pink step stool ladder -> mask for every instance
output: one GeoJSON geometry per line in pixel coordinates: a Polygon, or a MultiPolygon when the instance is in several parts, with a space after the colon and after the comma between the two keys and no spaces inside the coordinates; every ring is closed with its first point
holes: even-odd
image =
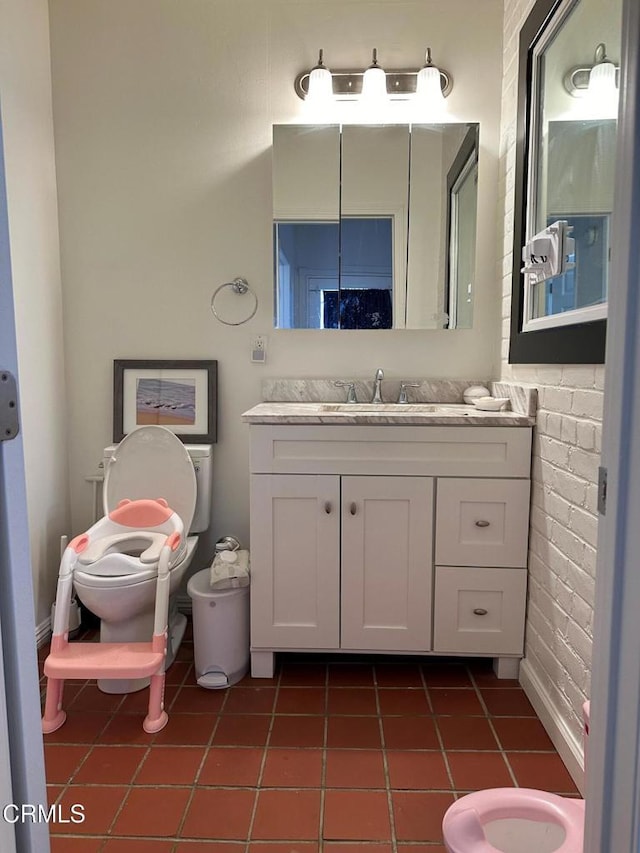
{"type": "Polygon", "coordinates": [[[47,677],[47,690],[42,726],[43,733],[53,733],[65,723],[66,713],[62,708],[62,698],[65,679],[120,679],[151,678],[148,711],[143,723],[143,729],[150,734],[160,731],[168,723],[168,716],[163,707],[168,625],[169,569],[171,554],[180,546],[181,533],[175,532],[167,536],[160,554],[156,592],[153,636],[150,642],[102,643],[98,642],[68,643],[68,621],[73,582],[73,571],[79,555],[87,548],[89,541],[87,534],[76,537],[66,548],[61,563],[57,588],[56,607],[50,653],[44,662],[44,673],[47,677]]]}

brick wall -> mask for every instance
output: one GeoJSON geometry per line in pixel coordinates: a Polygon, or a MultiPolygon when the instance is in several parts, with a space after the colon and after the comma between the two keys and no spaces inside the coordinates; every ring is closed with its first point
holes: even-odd
{"type": "Polygon", "coordinates": [[[533,4],[532,0],[504,0],[503,91],[499,209],[504,218],[504,232],[500,249],[502,288],[502,378],[538,387],[539,409],[535,428],[529,563],[530,574],[525,656],[527,668],[544,688],[555,711],[579,743],[581,732],[581,705],[589,693],[592,638],[594,583],[597,533],[596,488],[600,449],[604,374],[602,365],[508,365],[508,356],[511,291],[518,50],[519,31],[533,4]]]}

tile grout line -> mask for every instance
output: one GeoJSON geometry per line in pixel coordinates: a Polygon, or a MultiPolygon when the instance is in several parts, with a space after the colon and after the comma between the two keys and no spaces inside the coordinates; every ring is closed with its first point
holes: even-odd
{"type": "Polygon", "coordinates": [[[322,764],[320,774],[320,827],[318,835],[318,853],[323,853],[324,849],[324,820],[326,804],[327,784],[327,767],[329,752],[329,667],[326,665],[324,675],[324,728],[322,742],[322,764]]]}
{"type": "Polygon", "coordinates": [[[280,690],[282,675],[282,669],[280,668],[277,674],[277,681],[274,694],[270,721],[263,749],[263,753],[258,774],[258,777],[254,786],[254,799],[249,821],[246,831],[245,849],[245,853],[249,853],[258,805],[259,796],[262,790],[262,781],[266,764],[269,746],[276,717],[276,709],[280,690]]]}
{"type": "Polygon", "coordinates": [[[492,732],[496,740],[498,747],[497,751],[501,754],[514,787],[519,787],[517,780],[506,753],[502,746],[502,742],[492,721],[492,716],[489,711],[481,691],[474,676],[473,672],[469,670],[470,677],[475,690],[482,707],[485,712],[487,721],[492,732]]]}
{"type": "Polygon", "coordinates": [[[386,743],[384,732],[383,718],[381,708],[377,671],[374,665],[373,672],[374,686],[378,719],[383,767],[389,817],[392,853],[397,853],[398,847],[395,819],[393,798],[387,754],[386,743]]]}
{"type": "Polygon", "coordinates": [[[324,849],[324,828],[326,785],[326,777],[328,754],[329,700],[329,666],[325,666],[324,703],[323,744],[321,766],[320,793],[319,825],[318,840],[318,853],[323,853],[324,849]]]}
{"type": "MultiPolygon", "coordinates": [[[[184,807],[181,818],[176,829],[176,839],[180,839],[189,812],[198,787],[197,781],[208,756],[216,733],[220,722],[221,715],[228,698],[229,693],[226,693],[220,706],[216,714],[216,719],[204,749],[204,753],[197,772],[191,785],[191,790],[184,807]]],[[[191,669],[190,667],[185,674],[181,683],[180,689],[174,698],[174,703],[177,698],[191,669]]],[[[174,847],[180,842],[177,840],[174,847]]]]}
{"type": "Polygon", "coordinates": [[[435,714],[432,701],[430,690],[428,686],[424,670],[422,670],[422,674],[427,700],[432,716],[437,737],[450,786],[455,800],[456,798],[453,776],[449,762],[447,752],[444,746],[444,741],[438,723],[438,715],[435,714]]]}

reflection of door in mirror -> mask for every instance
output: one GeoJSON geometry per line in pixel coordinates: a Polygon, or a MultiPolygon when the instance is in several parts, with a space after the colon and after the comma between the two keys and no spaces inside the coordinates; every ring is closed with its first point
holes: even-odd
{"type": "MultiPolygon", "coordinates": [[[[273,151],[275,319],[276,328],[380,329],[391,328],[448,328],[450,311],[446,289],[449,175],[471,128],[477,140],[477,125],[446,124],[442,125],[332,126],[275,126],[273,151]]],[[[475,194],[462,182],[458,195],[461,218],[456,232],[459,252],[458,265],[468,287],[475,274],[475,194]]],[[[472,306],[467,289],[464,301],[457,310],[458,325],[470,326],[472,306]]]]}
{"type": "Polygon", "coordinates": [[[477,128],[471,128],[465,136],[447,176],[448,200],[447,220],[448,230],[447,248],[448,258],[445,291],[447,295],[449,328],[472,328],[472,319],[475,272],[476,218],[477,210],[477,128]]]}

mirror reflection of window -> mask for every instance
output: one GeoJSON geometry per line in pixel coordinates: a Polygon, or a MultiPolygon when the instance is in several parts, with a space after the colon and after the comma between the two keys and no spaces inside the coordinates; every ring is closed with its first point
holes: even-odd
{"type": "Polygon", "coordinates": [[[366,218],[346,217],[340,223],[308,222],[276,222],[275,227],[277,268],[276,328],[334,329],[392,329],[393,249],[392,218],[366,218]]]}

